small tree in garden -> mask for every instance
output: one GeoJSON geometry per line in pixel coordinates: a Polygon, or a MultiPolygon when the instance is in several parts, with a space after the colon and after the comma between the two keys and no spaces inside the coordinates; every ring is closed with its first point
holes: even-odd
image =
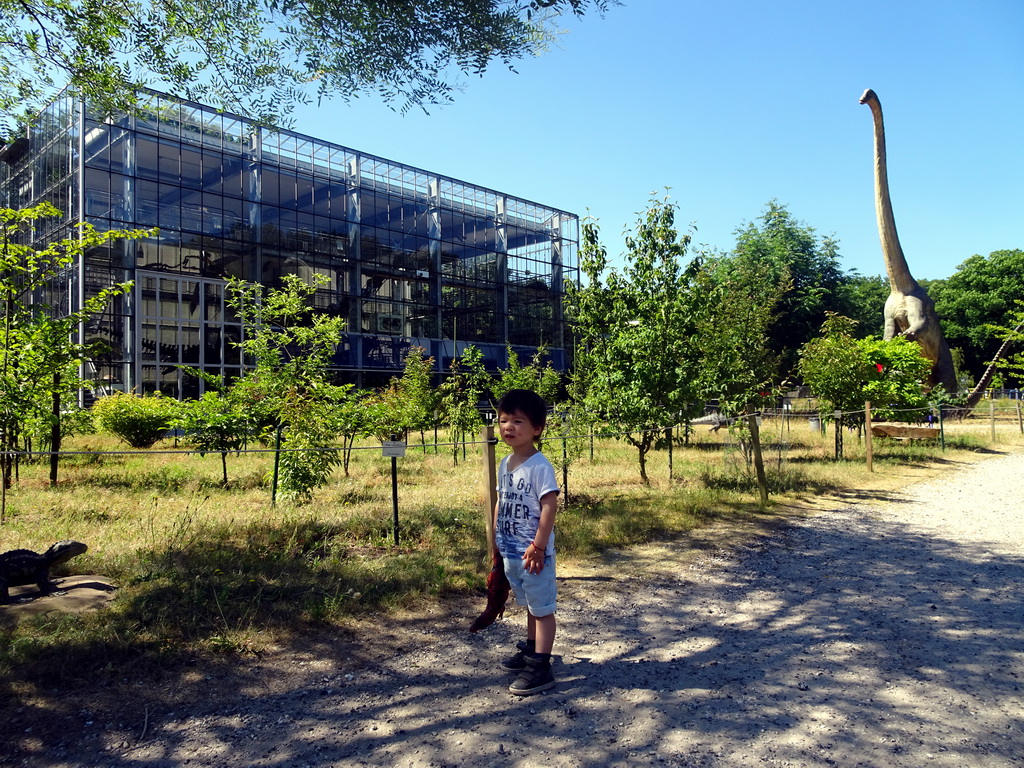
{"type": "Polygon", "coordinates": [[[208,452],[219,452],[222,460],[223,486],[228,487],[227,458],[228,452],[241,450],[256,434],[257,422],[254,414],[237,401],[232,392],[228,391],[206,391],[200,399],[182,403],[177,416],[172,423],[172,427],[183,430],[183,441],[187,444],[198,448],[201,456],[208,452]]]}
{"type": "Polygon", "coordinates": [[[485,393],[489,378],[484,371],[482,362],[483,358],[482,351],[470,345],[464,352],[462,358],[454,357],[451,363],[449,376],[441,383],[439,390],[442,419],[448,424],[453,446],[453,462],[458,465],[458,444],[463,442],[466,435],[478,429],[483,424],[478,407],[479,402],[485,393]]]}
{"type": "Polygon", "coordinates": [[[246,336],[239,345],[251,366],[231,388],[239,403],[270,423],[272,430],[283,430],[282,447],[288,449],[280,454],[280,488],[283,496],[303,500],[309,499],[314,488],[324,483],[341,460],[336,449],[331,447],[338,430],[334,413],[346,399],[351,387],[329,384],[328,367],[345,325],[344,319],[312,311],[311,300],[317,288],[327,282],[326,276],[315,275],[311,285],[292,275],[284,275],[281,289],[266,290],[261,286],[237,280],[231,282],[227,300],[242,321],[246,336]]]}
{"type": "Polygon", "coordinates": [[[569,472],[573,464],[583,455],[587,438],[587,420],[583,409],[570,402],[557,404],[548,419],[544,434],[546,447],[545,454],[556,469],[562,473],[561,496],[564,505],[570,503],[571,495],[569,488],[569,472]]]}
{"type": "Polygon", "coordinates": [[[769,331],[776,318],[776,308],[791,282],[785,272],[771,278],[756,261],[742,253],[710,262],[698,277],[695,289],[706,293],[709,299],[709,311],[701,320],[701,328],[696,337],[702,363],[702,393],[705,398],[718,400],[720,412],[728,416],[735,416],[743,413],[747,405],[761,399],[761,393],[771,391],[778,374],[779,359],[770,347],[769,331]]]}
{"type": "Polygon", "coordinates": [[[371,424],[373,420],[371,410],[368,406],[372,399],[373,393],[366,390],[350,390],[347,395],[336,407],[333,414],[337,434],[342,437],[342,465],[345,476],[349,476],[350,464],[352,452],[356,440],[372,433],[371,424]]]}
{"type": "Polygon", "coordinates": [[[921,354],[919,345],[899,337],[886,341],[875,338],[857,339],[853,337],[854,321],[830,312],[822,328],[822,336],[807,343],[800,350],[799,372],[817,398],[822,418],[830,419],[835,411],[843,412],[842,424],[857,425],[866,400],[872,402],[872,411],[882,419],[914,420],[908,410],[925,408],[929,404],[922,384],[930,368],[930,362],[921,354]]]}
{"type": "Polygon", "coordinates": [[[558,400],[561,381],[561,376],[553,367],[550,360],[544,361],[548,351],[547,346],[540,346],[527,366],[522,365],[518,354],[508,345],[507,349],[508,367],[499,370],[498,377],[490,384],[492,399],[495,404],[510,389],[527,389],[537,392],[551,406],[558,400]]]}
{"type": "Polygon", "coordinates": [[[434,359],[426,355],[426,351],[422,347],[412,346],[405,357],[403,374],[396,384],[397,395],[402,404],[404,430],[414,430],[419,432],[425,450],[425,430],[434,426],[435,414],[438,402],[438,393],[431,383],[433,372],[434,359]]]}
{"type": "Polygon", "coordinates": [[[366,433],[375,437],[382,442],[392,439],[392,436],[405,437],[408,429],[410,414],[397,381],[393,381],[389,386],[372,394],[362,401],[366,433]]]}
{"type": "Polygon", "coordinates": [[[654,199],[637,225],[635,234],[626,237],[625,265],[621,274],[609,266],[606,250],[599,244],[599,231],[593,222],[584,223],[580,261],[587,283],[582,289],[567,283],[567,303],[584,355],[581,362],[587,367],[586,407],[601,417],[637,449],[641,478],[648,483],[645,458],[667,425],[673,424],[680,414],[692,410],[699,392],[701,363],[696,338],[708,309],[708,297],[692,289],[702,266],[699,258],[684,263],[691,236],[680,236],[675,227],[676,205],[654,199]]]}
{"type": "Polygon", "coordinates": [[[282,496],[302,503],[311,500],[313,490],[326,484],[333,472],[343,462],[340,452],[334,444],[339,431],[337,416],[346,399],[350,387],[321,384],[312,386],[301,394],[294,390],[294,396],[284,399],[279,413],[280,423],[284,427],[282,447],[287,449],[279,455],[279,486],[282,496]]]}
{"type": "Polygon", "coordinates": [[[111,241],[150,235],[152,231],[97,232],[90,224],[80,224],[75,235],[39,249],[24,245],[36,220],[61,216],[61,212],[47,202],[24,210],[0,209],[0,310],[3,316],[3,344],[0,353],[0,443],[5,487],[11,483],[11,454],[25,435],[27,422],[48,423],[48,438],[51,451],[51,486],[57,483],[58,454],[64,430],[61,425],[66,403],[74,392],[91,384],[79,376],[79,365],[93,355],[92,345],[78,338],[78,329],[103,312],[110,301],[130,287],[130,282],[111,286],[88,298],[73,312],[51,306],[44,300],[47,293],[87,251],[104,246],[111,241]]]}

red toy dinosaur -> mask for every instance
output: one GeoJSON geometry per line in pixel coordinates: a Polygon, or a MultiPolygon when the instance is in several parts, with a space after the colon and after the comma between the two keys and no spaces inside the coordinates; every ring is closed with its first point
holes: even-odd
{"type": "Polygon", "coordinates": [[[469,631],[475,633],[489,626],[503,615],[510,592],[510,585],[505,574],[502,557],[495,551],[492,568],[486,580],[487,590],[487,602],[485,610],[471,624],[469,631]]]}

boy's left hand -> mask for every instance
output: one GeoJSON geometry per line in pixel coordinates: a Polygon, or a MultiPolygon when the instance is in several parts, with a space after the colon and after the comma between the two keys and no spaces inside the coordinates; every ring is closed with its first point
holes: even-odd
{"type": "Polygon", "coordinates": [[[544,569],[545,554],[543,550],[540,550],[531,544],[523,554],[522,559],[527,572],[531,574],[538,574],[544,569]]]}

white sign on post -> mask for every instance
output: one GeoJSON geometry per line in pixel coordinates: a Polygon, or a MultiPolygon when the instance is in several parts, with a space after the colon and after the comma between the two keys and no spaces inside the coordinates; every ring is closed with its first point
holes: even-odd
{"type": "Polygon", "coordinates": [[[406,444],[402,441],[384,441],[382,445],[382,457],[405,457],[406,444]]]}

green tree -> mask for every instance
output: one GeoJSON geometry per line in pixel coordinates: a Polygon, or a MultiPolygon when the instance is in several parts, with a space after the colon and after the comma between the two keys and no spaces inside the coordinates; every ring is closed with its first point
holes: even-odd
{"type": "Polygon", "coordinates": [[[438,401],[438,392],[432,385],[434,359],[426,354],[426,349],[413,345],[406,354],[403,373],[396,386],[398,398],[403,412],[402,423],[404,432],[412,430],[419,431],[424,452],[426,451],[425,438],[425,431],[434,426],[438,401]]]}
{"type": "Polygon", "coordinates": [[[704,397],[718,399],[720,412],[729,415],[738,415],[763,392],[771,390],[778,377],[779,359],[770,347],[769,330],[777,318],[777,305],[790,287],[788,275],[781,275],[778,280],[766,279],[760,266],[748,258],[732,256],[710,260],[697,278],[695,289],[708,295],[708,311],[701,319],[701,329],[695,340],[700,349],[702,364],[702,393],[704,397]]]}
{"type": "Polygon", "coordinates": [[[995,328],[1008,325],[1007,319],[1015,309],[1015,302],[1024,296],[1024,250],[997,250],[988,256],[974,255],[962,263],[954,274],[945,280],[929,283],[928,290],[935,302],[935,308],[941,322],[949,347],[961,349],[966,372],[977,381],[1001,344],[1001,338],[995,328]]]}
{"type": "Polygon", "coordinates": [[[342,465],[345,476],[349,477],[351,456],[356,440],[371,434],[372,415],[368,406],[374,393],[366,390],[350,390],[347,397],[339,402],[333,413],[334,421],[338,435],[342,436],[342,465]]]}
{"type": "Polygon", "coordinates": [[[641,479],[647,483],[646,456],[666,427],[676,423],[679,417],[693,409],[699,390],[701,365],[695,340],[709,304],[706,295],[692,289],[701,268],[700,258],[685,262],[691,235],[680,235],[675,227],[676,204],[654,199],[627,239],[622,273],[609,267],[606,249],[600,245],[598,226],[592,221],[583,223],[580,262],[587,284],[581,288],[568,283],[566,302],[580,342],[576,365],[584,365],[587,382],[585,407],[601,417],[637,449],[641,479]]]}
{"type": "Polygon", "coordinates": [[[547,353],[547,346],[541,346],[534,354],[528,366],[523,366],[517,353],[508,345],[507,350],[507,367],[498,371],[498,375],[490,386],[493,401],[492,405],[496,404],[509,390],[517,388],[535,391],[550,405],[554,405],[558,399],[561,376],[553,367],[550,360],[545,360],[547,353]]]}
{"type": "Polygon", "coordinates": [[[90,384],[79,376],[80,364],[94,353],[92,345],[80,341],[78,329],[103,312],[112,299],[130,288],[130,282],[111,286],[89,297],[74,312],[58,311],[46,301],[51,289],[88,250],[102,247],[110,241],[151,235],[152,231],[98,232],[89,224],[79,225],[74,235],[39,249],[26,245],[36,220],[62,215],[53,205],[46,203],[22,210],[0,209],[0,312],[3,316],[3,344],[0,362],[0,429],[2,436],[4,481],[10,483],[11,453],[25,434],[25,424],[30,421],[50,423],[51,470],[50,483],[56,485],[64,406],[71,394],[90,384]]]}
{"type": "Polygon", "coordinates": [[[588,9],[603,11],[616,0],[404,0],[395,3],[376,0],[187,0],[114,0],[0,0],[0,106],[5,133],[12,128],[7,115],[33,113],[66,83],[88,96],[103,113],[131,111],[138,87],[153,84],[186,97],[272,122],[311,96],[351,98],[373,92],[403,108],[450,101],[460,75],[481,75],[494,61],[511,67],[516,60],[542,52],[556,34],[556,16],[567,11],[581,17],[588,9]]]}
{"type": "Polygon", "coordinates": [[[453,462],[457,465],[458,461],[459,445],[470,434],[481,427],[483,423],[478,405],[485,394],[490,380],[484,369],[482,352],[474,346],[469,346],[464,351],[462,357],[453,357],[450,366],[450,372],[439,388],[441,418],[448,424],[453,450],[453,462]]]}
{"type": "Polygon", "coordinates": [[[780,360],[782,375],[788,374],[797,364],[797,350],[805,343],[815,337],[828,310],[848,314],[842,290],[845,278],[839,266],[838,243],[830,237],[818,238],[814,229],[796,221],[786,207],[773,200],[769,203],[759,220],[738,231],[734,257],[748,261],[760,270],[765,281],[777,285],[788,281],[789,287],[778,303],[776,319],[769,328],[769,347],[780,360]]]}
{"type": "Polygon", "coordinates": [[[546,443],[545,454],[551,462],[554,468],[562,473],[561,498],[563,504],[569,504],[572,498],[569,486],[569,472],[572,465],[583,456],[589,421],[585,408],[572,402],[558,403],[549,417],[542,437],[546,443]]]}
{"type": "MultiPolygon", "coordinates": [[[[853,270],[848,274],[840,289],[842,313],[856,322],[854,334],[858,337],[881,336],[884,331],[884,304],[890,294],[890,286],[888,278],[880,275],[864,276],[853,270]]],[[[931,295],[931,287],[927,289],[931,295]]]]}
{"type": "Polygon", "coordinates": [[[1009,344],[1012,351],[1004,355],[997,364],[999,368],[1012,374],[1017,382],[1024,379],[1024,335],[1024,300],[1017,300],[1015,304],[1015,308],[1007,313],[1005,324],[995,325],[990,326],[996,336],[1004,342],[1009,344]]]}
{"type": "Polygon", "coordinates": [[[228,487],[227,453],[240,451],[256,434],[257,424],[254,414],[240,403],[230,390],[207,390],[200,399],[182,403],[170,426],[182,430],[184,443],[197,448],[202,456],[207,452],[219,452],[222,464],[222,486],[228,487]]]}
{"type": "Polygon", "coordinates": [[[841,423],[850,426],[860,423],[865,402],[871,401],[873,412],[881,419],[915,421],[928,404],[923,385],[931,364],[922,354],[918,345],[901,337],[886,341],[877,338],[857,339],[854,334],[855,324],[851,319],[830,312],[821,328],[821,336],[806,343],[800,350],[799,372],[818,400],[820,413],[824,419],[832,419],[835,411],[842,411],[841,423]]]}
{"type": "Polygon", "coordinates": [[[382,442],[390,440],[394,437],[406,439],[409,426],[410,413],[401,392],[398,380],[393,380],[389,386],[375,392],[363,401],[367,434],[375,437],[382,442]]]}
{"type": "Polygon", "coordinates": [[[331,447],[339,428],[334,414],[348,396],[351,385],[339,386],[331,384],[328,367],[345,326],[345,320],[312,310],[312,297],[317,287],[326,283],[327,277],[315,275],[310,285],[294,275],[284,275],[281,288],[265,290],[262,286],[237,280],[231,281],[227,300],[243,324],[244,338],[239,344],[246,358],[247,366],[243,376],[232,385],[233,395],[258,420],[283,433],[282,446],[285,450],[280,455],[280,488],[283,496],[301,501],[309,500],[314,488],[325,483],[341,460],[337,450],[331,447]]]}

